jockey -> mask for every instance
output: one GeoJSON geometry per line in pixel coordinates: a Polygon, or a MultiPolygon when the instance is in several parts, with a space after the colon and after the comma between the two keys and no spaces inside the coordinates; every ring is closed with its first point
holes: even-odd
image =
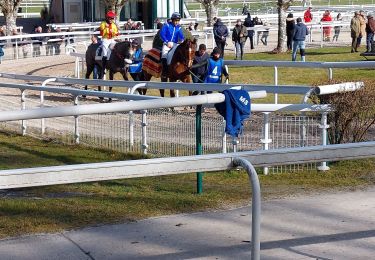
{"type": "Polygon", "coordinates": [[[167,73],[167,55],[171,48],[172,48],[177,45],[178,42],[184,40],[184,37],[182,29],[180,25],[178,24],[181,18],[180,13],[176,12],[172,14],[171,18],[171,22],[167,23],[164,24],[160,32],[160,36],[163,42],[162,53],[161,57],[162,65],[162,76],[166,77],[167,73]]]}
{"type": "Polygon", "coordinates": [[[103,65],[102,65],[104,72],[106,65],[108,56],[107,58],[108,51],[110,44],[115,42],[115,37],[119,35],[118,27],[117,26],[114,22],[116,15],[113,11],[108,11],[106,14],[106,20],[101,23],[99,28],[100,30],[100,34],[102,38],[102,42],[101,46],[102,50],[102,56],[103,65]]]}

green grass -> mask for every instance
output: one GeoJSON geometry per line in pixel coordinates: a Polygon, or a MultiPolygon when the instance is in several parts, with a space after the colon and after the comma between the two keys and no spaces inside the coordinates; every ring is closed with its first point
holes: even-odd
{"type": "MultiPolygon", "coordinates": [[[[194,173],[175,176],[154,177],[89,183],[9,190],[1,191],[0,210],[0,238],[39,232],[53,232],[90,225],[128,221],[132,221],[153,216],[186,212],[193,212],[211,209],[221,209],[248,204],[250,196],[248,176],[242,171],[227,171],[229,172],[209,173],[204,174],[204,193],[200,195],[195,194],[196,177],[194,173]]],[[[0,133],[0,169],[84,163],[119,160],[137,159],[141,156],[102,150],[89,149],[81,146],[69,146],[49,141],[43,141],[11,134],[0,133]]],[[[277,198],[292,195],[331,190],[342,190],[360,188],[375,184],[375,160],[359,160],[361,161],[342,162],[332,165],[332,170],[326,173],[321,173],[313,171],[308,172],[277,174],[265,176],[260,174],[260,181],[262,188],[263,199],[277,198]]]]}

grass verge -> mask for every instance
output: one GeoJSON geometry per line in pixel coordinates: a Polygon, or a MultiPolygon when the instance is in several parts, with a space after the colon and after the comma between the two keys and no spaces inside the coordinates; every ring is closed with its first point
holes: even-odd
{"type": "MultiPolygon", "coordinates": [[[[211,209],[221,209],[245,205],[249,203],[250,194],[247,174],[242,171],[230,171],[226,172],[208,173],[204,175],[204,193],[200,195],[195,194],[195,186],[196,178],[194,173],[175,176],[165,176],[89,183],[9,190],[0,191],[0,238],[40,232],[53,232],[90,225],[138,220],[149,217],[176,213],[201,211],[211,209]]],[[[360,188],[375,184],[375,160],[361,160],[342,162],[331,165],[332,170],[326,173],[314,172],[287,173],[264,176],[260,174],[260,181],[262,188],[262,195],[264,199],[276,198],[307,193],[360,188]]],[[[68,146],[48,141],[43,141],[21,136],[4,133],[0,133],[0,169],[84,163],[106,161],[137,159],[141,156],[108,151],[91,149],[80,146],[68,146]]]]}

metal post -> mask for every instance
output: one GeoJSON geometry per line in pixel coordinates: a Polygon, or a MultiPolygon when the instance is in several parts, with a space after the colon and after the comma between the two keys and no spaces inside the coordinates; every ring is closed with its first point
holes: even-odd
{"type": "MultiPolygon", "coordinates": [[[[44,107],[44,91],[40,91],[40,106],[41,108],[44,107]]],[[[45,134],[45,120],[43,117],[41,120],[41,133],[42,135],[45,134]]],[[[44,87],[45,87],[47,83],[51,82],[56,81],[56,78],[52,78],[48,79],[42,82],[41,86],[44,87]]]]}
{"type": "MultiPolygon", "coordinates": [[[[323,112],[322,114],[321,123],[319,126],[320,129],[321,127],[322,133],[322,145],[325,146],[329,143],[328,142],[327,130],[329,127],[329,125],[327,123],[327,118],[328,114],[327,112],[323,112]]],[[[320,165],[317,169],[320,171],[326,171],[330,169],[327,165],[327,162],[322,162],[321,167],[320,165]]]]}
{"type": "Polygon", "coordinates": [[[226,122],[224,118],[223,121],[223,127],[222,132],[223,130],[222,141],[222,153],[227,153],[227,136],[225,130],[226,122]]]}
{"type": "Polygon", "coordinates": [[[328,71],[329,81],[332,81],[333,79],[333,72],[332,68],[329,68],[328,71]]]}
{"type": "Polygon", "coordinates": [[[239,142],[237,137],[232,137],[233,151],[234,153],[237,152],[238,148],[237,150],[238,147],[238,144],[239,142]]]}
{"type": "MultiPolygon", "coordinates": [[[[263,145],[263,150],[268,150],[269,148],[269,143],[273,142],[272,141],[272,139],[269,139],[269,134],[270,130],[269,123],[269,112],[265,112],[264,114],[263,112],[263,128],[264,134],[263,132],[264,138],[260,140],[263,145]]],[[[268,167],[264,167],[263,170],[263,172],[266,176],[268,173],[268,167]]]]}
{"type": "MultiPolygon", "coordinates": [[[[75,131],[74,133],[75,143],[78,144],[80,143],[79,126],[79,119],[77,115],[75,117],[74,115],[75,123],[74,127],[75,131]]],[[[74,99],[74,104],[76,107],[79,103],[79,101],[78,96],[75,96],[74,99]]]]}
{"type": "MultiPolygon", "coordinates": [[[[25,110],[26,109],[26,105],[25,90],[23,89],[21,89],[21,110],[25,110]]],[[[21,125],[22,135],[26,135],[26,128],[27,128],[26,124],[26,120],[22,120],[21,123],[21,125]]]]}
{"type": "MultiPolygon", "coordinates": [[[[274,85],[277,86],[278,84],[278,69],[275,65],[274,70],[274,85]]],[[[274,96],[274,103],[277,104],[278,104],[278,93],[275,93],[274,96]]]]}
{"type": "MultiPolygon", "coordinates": [[[[202,141],[201,134],[202,128],[201,123],[202,105],[197,105],[196,108],[196,153],[197,155],[201,155],[202,153],[202,141]]],[[[203,192],[203,172],[197,172],[197,193],[200,194],[203,192]]]]}
{"type": "Polygon", "coordinates": [[[148,149],[147,140],[147,110],[143,110],[141,111],[142,115],[142,121],[141,125],[142,129],[142,150],[143,154],[147,155],[147,147],[148,149]]]}
{"type": "Polygon", "coordinates": [[[234,158],[233,161],[234,166],[241,166],[247,171],[252,188],[252,212],[251,249],[251,260],[260,260],[260,228],[261,220],[260,222],[261,214],[261,193],[259,181],[257,173],[255,169],[252,164],[248,161],[244,159],[240,158],[234,158]]]}
{"type": "MultiPolygon", "coordinates": [[[[133,111],[129,111],[129,139],[130,147],[133,148],[134,144],[134,116],[133,111]]],[[[142,87],[146,87],[147,84],[145,83],[139,83],[133,86],[133,87],[128,89],[128,93],[130,94],[134,94],[137,89],[142,87]]]]}

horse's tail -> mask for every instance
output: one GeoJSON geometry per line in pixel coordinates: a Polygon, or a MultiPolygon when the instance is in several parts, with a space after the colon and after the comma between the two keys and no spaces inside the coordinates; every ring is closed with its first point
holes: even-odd
{"type": "Polygon", "coordinates": [[[162,70],[162,66],[160,60],[160,54],[161,54],[160,50],[154,48],[150,50],[149,51],[145,56],[143,63],[142,70],[151,75],[154,77],[159,78],[161,75],[162,70]]]}

